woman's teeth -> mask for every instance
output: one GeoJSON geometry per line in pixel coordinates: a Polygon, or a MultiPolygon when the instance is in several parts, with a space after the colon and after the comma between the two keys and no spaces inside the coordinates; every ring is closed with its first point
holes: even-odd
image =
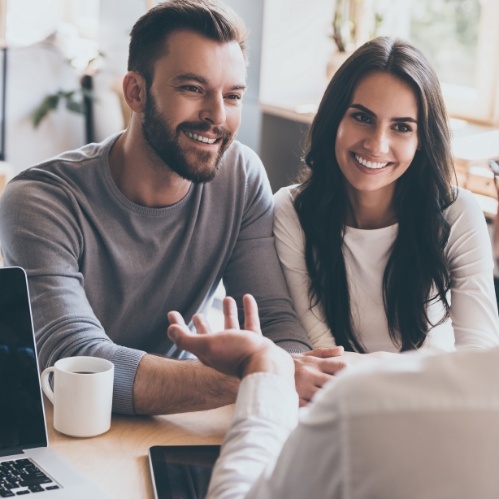
{"type": "Polygon", "coordinates": [[[211,139],[206,137],[201,136],[186,130],[185,133],[189,138],[208,144],[212,144],[216,142],[216,138],[211,139]]]}
{"type": "Polygon", "coordinates": [[[384,167],[389,163],[386,162],[380,163],[376,162],[368,161],[364,159],[357,155],[355,155],[355,160],[363,166],[370,169],[380,169],[384,167]]]}

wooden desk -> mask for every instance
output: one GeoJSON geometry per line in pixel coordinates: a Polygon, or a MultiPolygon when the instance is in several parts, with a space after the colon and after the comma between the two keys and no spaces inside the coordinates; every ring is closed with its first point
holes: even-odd
{"type": "Polygon", "coordinates": [[[228,428],[234,406],[228,406],[213,410],[167,416],[142,417],[113,416],[111,429],[101,436],[90,438],[73,438],[64,436],[53,429],[53,405],[45,399],[45,406],[49,437],[49,445],[59,454],[112,498],[121,499],[153,499],[153,494],[148,461],[148,447],[157,445],[220,444],[228,428]]]}

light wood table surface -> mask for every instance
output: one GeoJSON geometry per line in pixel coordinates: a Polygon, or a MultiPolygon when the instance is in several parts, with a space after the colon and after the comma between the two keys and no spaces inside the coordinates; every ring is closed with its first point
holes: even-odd
{"type": "Polygon", "coordinates": [[[148,460],[148,449],[152,445],[220,444],[228,428],[232,414],[233,406],[222,407],[214,410],[164,416],[145,417],[141,416],[132,417],[113,415],[111,429],[103,435],[90,438],[74,438],[65,436],[53,429],[53,411],[52,404],[45,398],[45,407],[49,438],[49,446],[113,499],[154,499],[148,460]]]}

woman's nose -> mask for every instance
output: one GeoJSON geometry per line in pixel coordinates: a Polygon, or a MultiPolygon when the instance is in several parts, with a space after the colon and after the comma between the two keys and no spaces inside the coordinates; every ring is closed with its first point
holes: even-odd
{"type": "Polygon", "coordinates": [[[379,128],[375,128],[377,129],[372,130],[370,134],[364,139],[364,147],[368,150],[375,154],[383,154],[389,152],[389,139],[388,134],[386,130],[379,128]]]}

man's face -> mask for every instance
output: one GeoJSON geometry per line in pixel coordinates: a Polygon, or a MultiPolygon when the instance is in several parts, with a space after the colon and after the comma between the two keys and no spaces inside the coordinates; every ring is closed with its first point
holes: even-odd
{"type": "Polygon", "coordinates": [[[218,43],[191,31],[179,30],[168,37],[166,54],[155,62],[152,83],[147,93],[142,125],[143,134],[147,144],[169,169],[186,179],[196,182],[209,181],[215,176],[221,157],[234,138],[240,124],[242,105],[246,76],[246,64],[238,42],[218,43]]]}

